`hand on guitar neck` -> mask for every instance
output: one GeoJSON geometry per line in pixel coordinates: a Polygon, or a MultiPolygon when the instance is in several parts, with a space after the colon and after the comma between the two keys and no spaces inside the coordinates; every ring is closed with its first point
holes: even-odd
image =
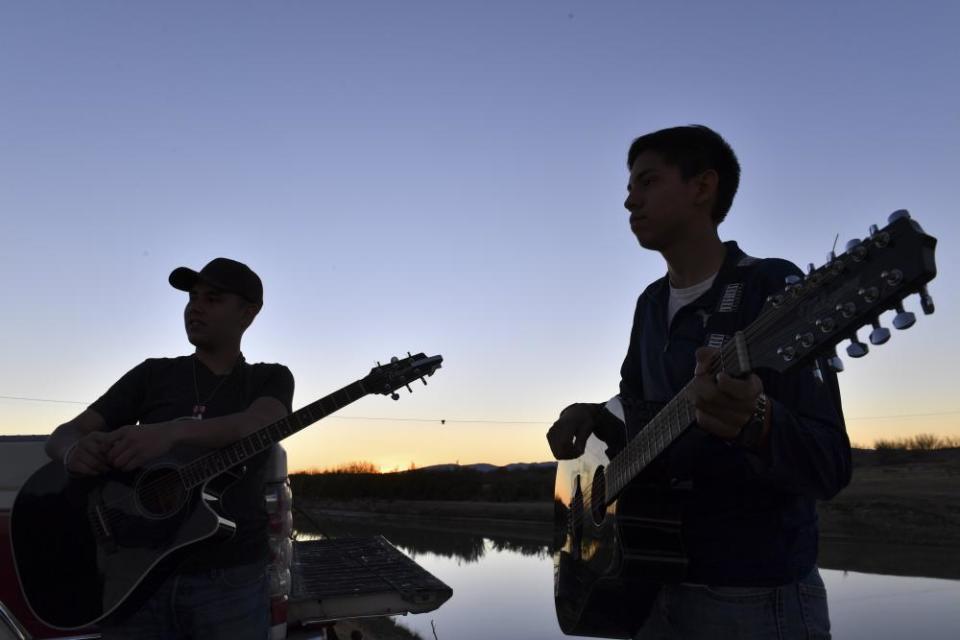
{"type": "MultiPolygon", "coordinates": [[[[699,427],[711,434],[725,440],[735,440],[756,413],[760,397],[763,393],[763,383],[757,375],[752,373],[740,380],[724,372],[717,373],[720,349],[708,347],[701,347],[695,352],[696,366],[693,379],[688,388],[688,399],[696,408],[696,421],[699,427]]],[[[769,410],[764,403],[764,423],[769,423],[769,410]]]]}

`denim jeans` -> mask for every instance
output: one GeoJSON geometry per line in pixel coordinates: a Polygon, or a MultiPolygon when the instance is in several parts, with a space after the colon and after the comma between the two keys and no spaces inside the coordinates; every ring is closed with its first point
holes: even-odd
{"type": "Polygon", "coordinates": [[[709,640],[728,639],[799,640],[830,640],[830,627],[826,591],[818,570],[814,568],[812,572],[799,582],[777,587],[717,587],[690,584],[668,585],[661,589],[648,618],[635,640],[709,640]]]}
{"type": "Polygon", "coordinates": [[[267,640],[270,622],[268,587],[265,563],[261,563],[214,569],[204,572],[172,575],[160,584],[159,589],[134,612],[120,619],[108,618],[101,626],[103,640],[267,640]]]}

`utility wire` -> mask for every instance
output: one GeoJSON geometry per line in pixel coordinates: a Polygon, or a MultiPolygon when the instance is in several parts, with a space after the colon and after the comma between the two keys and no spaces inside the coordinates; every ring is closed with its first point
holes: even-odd
{"type": "MultiPolygon", "coordinates": [[[[376,421],[399,422],[415,422],[430,423],[434,422],[466,424],[535,424],[539,425],[550,424],[553,420],[511,420],[444,418],[402,418],[332,415],[325,419],[376,421]]],[[[952,410],[950,411],[923,413],[876,415],[870,416],[852,416],[844,417],[846,421],[928,417],[938,417],[952,415],[960,415],[960,410],[952,410]]],[[[89,402],[42,398],[0,395],[0,400],[7,400],[69,404],[89,405],[89,402]]]]}

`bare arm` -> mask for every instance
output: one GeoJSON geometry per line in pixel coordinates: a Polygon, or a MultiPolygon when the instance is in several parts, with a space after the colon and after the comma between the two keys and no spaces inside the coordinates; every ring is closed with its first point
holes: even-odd
{"type": "Polygon", "coordinates": [[[283,403],[273,397],[263,396],[253,402],[246,410],[220,417],[195,421],[177,421],[135,426],[125,426],[107,435],[112,444],[107,457],[109,464],[118,469],[126,471],[140,467],[151,460],[162,455],[178,444],[182,444],[213,448],[223,447],[244,437],[286,416],[287,410],[283,403]]]}
{"type": "Polygon", "coordinates": [[[62,461],[70,473],[82,475],[95,475],[109,470],[106,454],[110,447],[109,434],[104,432],[107,426],[103,416],[91,409],[87,409],[75,418],[57,427],[46,442],[45,451],[51,459],[62,461]]]}

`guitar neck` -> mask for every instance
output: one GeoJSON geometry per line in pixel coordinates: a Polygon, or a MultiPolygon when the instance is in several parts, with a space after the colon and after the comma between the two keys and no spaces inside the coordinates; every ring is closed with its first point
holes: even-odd
{"type": "MultiPolygon", "coordinates": [[[[654,416],[626,445],[623,450],[610,460],[605,475],[607,486],[607,495],[611,497],[618,495],[622,489],[641,473],[653,460],[694,423],[696,416],[695,406],[688,400],[688,392],[692,384],[692,380],[654,416]]],[[[731,375],[740,375],[736,351],[732,340],[721,348],[717,371],[725,371],[731,375]]]]}
{"type": "Polygon", "coordinates": [[[202,456],[180,468],[180,474],[185,486],[189,489],[200,485],[230,468],[235,466],[268,449],[276,443],[357,400],[369,393],[362,381],[357,381],[340,389],[241,439],[227,446],[202,456]]]}

